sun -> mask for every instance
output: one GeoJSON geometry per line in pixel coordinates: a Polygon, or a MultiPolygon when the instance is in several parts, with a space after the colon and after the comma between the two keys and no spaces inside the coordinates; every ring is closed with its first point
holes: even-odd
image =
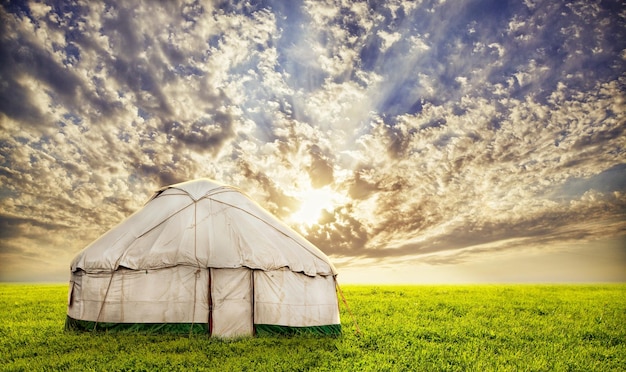
{"type": "Polygon", "coordinates": [[[310,226],[318,222],[321,216],[323,210],[333,210],[336,205],[342,202],[342,196],[326,186],[318,189],[311,189],[301,193],[298,198],[301,200],[300,208],[293,214],[289,217],[293,222],[310,226]]]}

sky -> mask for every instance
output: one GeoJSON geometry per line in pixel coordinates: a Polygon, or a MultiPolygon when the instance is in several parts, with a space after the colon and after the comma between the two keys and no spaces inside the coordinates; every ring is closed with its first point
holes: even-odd
{"type": "Polygon", "coordinates": [[[342,283],[622,282],[626,281],[626,10],[624,1],[483,0],[389,1],[178,1],[2,1],[0,7],[0,281],[67,281],[71,259],[85,246],[137,210],[162,186],[203,177],[236,186],[324,251],[337,266],[342,283]]]}

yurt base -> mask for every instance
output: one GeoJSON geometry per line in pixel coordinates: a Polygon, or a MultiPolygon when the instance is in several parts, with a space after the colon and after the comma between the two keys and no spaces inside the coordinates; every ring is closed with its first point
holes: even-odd
{"type": "MultiPolygon", "coordinates": [[[[108,323],[80,320],[67,316],[65,326],[65,331],[92,332],[131,333],[168,334],[212,334],[208,323],[108,323]]],[[[278,325],[262,324],[254,324],[254,335],[260,336],[283,335],[305,335],[328,336],[339,336],[341,333],[341,325],[337,324],[321,326],[299,327],[294,327],[278,325]]]]}

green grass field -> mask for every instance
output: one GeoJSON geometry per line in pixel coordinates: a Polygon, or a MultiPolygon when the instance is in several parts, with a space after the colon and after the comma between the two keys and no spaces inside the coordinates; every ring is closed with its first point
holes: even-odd
{"type": "Polygon", "coordinates": [[[185,336],[142,334],[71,333],[64,331],[67,289],[66,285],[44,285],[0,284],[0,370],[13,371],[61,370],[134,371],[167,370],[276,371],[334,370],[347,371],[626,371],[626,285],[478,285],[456,286],[347,286],[342,287],[362,334],[356,334],[354,323],[345,306],[341,305],[344,335],[336,338],[294,337],[265,337],[222,340],[199,336],[185,336]]]}

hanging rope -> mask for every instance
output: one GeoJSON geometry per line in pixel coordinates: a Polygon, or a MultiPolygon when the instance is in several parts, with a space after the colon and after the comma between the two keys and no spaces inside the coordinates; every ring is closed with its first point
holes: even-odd
{"type": "Polygon", "coordinates": [[[115,270],[113,270],[110,276],[108,285],[103,299],[101,303],[96,321],[94,322],[94,326],[91,332],[95,332],[98,324],[100,320],[103,309],[105,305],[105,303],[108,297],[109,290],[111,286],[115,270]]]}
{"type": "Polygon", "coordinates": [[[346,307],[352,319],[355,326],[355,333],[358,335],[362,334],[362,333],[357,323],[356,318],[352,312],[349,306],[341,288],[335,276],[335,282],[336,286],[344,304],[346,307]]]}
{"type": "Polygon", "coordinates": [[[198,239],[197,235],[198,217],[198,209],[197,207],[198,201],[194,200],[193,204],[194,206],[194,219],[193,223],[194,239],[194,255],[198,269],[194,273],[195,278],[193,296],[193,308],[192,321],[189,333],[190,337],[192,335],[193,329],[195,323],[195,319],[197,302],[197,290],[198,280],[201,274],[202,266],[198,258],[197,251],[198,239]]]}
{"type": "Polygon", "coordinates": [[[196,295],[198,279],[200,273],[200,269],[197,269],[194,274],[195,280],[194,280],[193,301],[192,314],[192,318],[191,325],[189,331],[189,336],[191,337],[192,335],[195,322],[196,306],[196,295]]]}
{"type": "Polygon", "coordinates": [[[111,276],[110,276],[108,285],[98,313],[98,315],[94,324],[93,330],[91,331],[95,331],[98,323],[99,323],[103,309],[105,305],[113,279],[113,277],[115,273],[119,268],[119,264],[123,256],[123,252],[117,259],[114,265],[113,271],[111,272],[111,276]]]}

